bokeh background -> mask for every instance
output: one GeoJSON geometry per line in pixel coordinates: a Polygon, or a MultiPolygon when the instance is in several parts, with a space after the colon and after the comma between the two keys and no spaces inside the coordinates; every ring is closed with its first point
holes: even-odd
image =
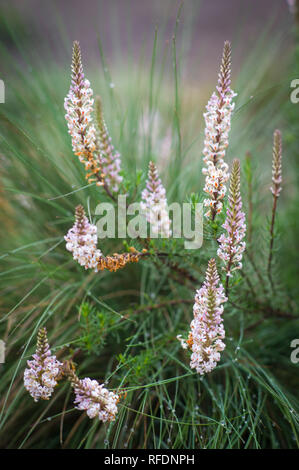
{"type": "Polygon", "coordinates": [[[254,47],[258,38],[268,33],[274,36],[280,32],[284,41],[291,26],[292,20],[286,0],[252,0],[248,2],[237,0],[213,0],[187,0],[183,3],[172,0],[154,0],[150,2],[139,0],[114,0],[107,2],[99,0],[88,0],[83,4],[80,0],[53,1],[46,4],[36,0],[26,0],[22,2],[12,0],[10,3],[1,0],[2,18],[1,39],[9,41],[6,28],[10,16],[19,23],[20,30],[26,28],[25,40],[32,43],[32,47],[37,54],[53,52],[58,60],[69,60],[69,52],[67,47],[76,37],[80,42],[86,58],[91,60],[98,58],[98,48],[97,35],[101,36],[110,64],[121,62],[126,63],[132,56],[136,64],[144,51],[151,55],[154,32],[157,27],[162,42],[171,42],[174,30],[174,26],[179,6],[183,5],[180,21],[182,25],[179,29],[179,38],[184,40],[184,60],[189,71],[196,67],[196,76],[192,76],[185,70],[186,78],[196,85],[202,78],[209,79],[212,73],[217,70],[217,62],[224,40],[228,39],[234,42],[234,63],[235,71],[254,47]]]}

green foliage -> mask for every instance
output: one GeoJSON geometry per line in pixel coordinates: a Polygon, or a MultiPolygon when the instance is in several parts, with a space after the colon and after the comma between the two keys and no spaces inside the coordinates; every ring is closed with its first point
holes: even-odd
{"type": "Polygon", "coordinates": [[[153,364],[155,360],[154,353],[150,350],[140,351],[140,354],[130,355],[130,354],[125,358],[121,353],[118,358],[119,360],[119,366],[123,365],[126,372],[127,380],[129,380],[132,385],[144,383],[149,375],[151,375],[153,370],[153,364]]]}
{"type": "MultiPolygon", "coordinates": [[[[110,329],[112,329],[115,323],[115,318],[109,311],[105,310],[100,311],[87,302],[85,302],[80,306],[79,313],[80,317],[79,321],[79,325],[82,331],[79,344],[77,345],[83,350],[90,354],[100,355],[101,352],[106,343],[106,338],[110,329]]],[[[111,339],[113,339],[113,335],[111,335],[111,339]]]]}

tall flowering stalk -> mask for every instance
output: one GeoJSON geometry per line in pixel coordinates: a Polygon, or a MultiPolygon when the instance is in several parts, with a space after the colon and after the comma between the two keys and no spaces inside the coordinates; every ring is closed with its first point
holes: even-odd
{"type": "Polygon", "coordinates": [[[27,360],[28,367],[24,372],[24,386],[37,403],[38,399],[49,400],[54,391],[54,389],[61,375],[61,370],[62,364],[57,360],[55,355],[51,355],[51,351],[49,347],[46,328],[39,328],[37,339],[37,348],[32,360],[27,360]]]}
{"type": "Polygon", "coordinates": [[[79,379],[73,370],[69,369],[68,371],[68,375],[75,393],[75,398],[74,403],[76,404],[76,408],[80,410],[85,410],[90,419],[97,418],[103,422],[109,422],[115,420],[118,410],[117,405],[119,401],[119,396],[105,388],[104,385],[100,385],[97,381],[89,378],[79,379]]]}
{"type": "Polygon", "coordinates": [[[89,183],[96,181],[98,185],[102,185],[101,165],[99,159],[95,153],[96,149],[96,130],[92,121],[93,103],[94,105],[93,92],[90,86],[90,82],[84,77],[79,41],[73,42],[72,70],[71,85],[68,95],[66,96],[64,105],[67,112],[65,116],[68,124],[68,129],[72,139],[72,148],[75,154],[84,165],[87,172],[86,177],[89,183]]]}
{"type": "Polygon", "coordinates": [[[192,352],[191,356],[190,367],[195,369],[201,375],[212,371],[217,365],[220,359],[220,352],[225,349],[225,343],[222,341],[225,337],[225,333],[222,319],[223,305],[227,300],[224,294],[224,288],[219,282],[219,276],[217,270],[215,259],[210,259],[206,273],[205,281],[200,289],[196,291],[195,300],[193,311],[194,317],[190,325],[191,330],[187,341],[182,340],[180,335],[178,338],[181,342],[182,347],[185,349],[190,348],[192,352]]]}
{"type": "Polygon", "coordinates": [[[157,168],[152,161],[149,164],[148,178],[146,183],[146,187],[142,193],[142,197],[141,208],[145,211],[146,219],[150,223],[152,232],[154,234],[159,234],[163,237],[168,238],[171,236],[171,222],[169,217],[167,201],[166,195],[166,191],[159,177],[157,168]]]}
{"type": "Polygon", "coordinates": [[[205,125],[205,136],[203,153],[206,166],[201,172],[206,176],[204,190],[210,197],[204,200],[204,205],[209,208],[205,215],[213,220],[217,214],[221,212],[223,205],[221,201],[224,197],[226,193],[226,183],[229,177],[228,166],[224,160],[226,148],[228,147],[228,138],[231,125],[231,117],[234,107],[232,100],[236,94],[230,89],[231,77],[231,46],[227,40],[224,45],[222,60],[216,90],[212,95],[206,107],[206,113],[204,113],[205,125]]]}
{"type": "Polygon", "coordinates": [[[228,293],[229,283],[229,279],[232,275],[233,270],[242,269],[242,255],[247,244],[243,240],[246,232],[245,215],[242,209],[242,203],[240,191],[240,161],[236,158],[233,162],[229,192],[228,205],[225,223],[221,226],[227,231],[218,238],[219,246],[217,253],[219,257],[225,264],[226,279],[225,288],[226,296],[228,293]]]}
{"type": "Polygon", "coordinates": [[[111,138],[109,135],[107,127],[104,118],[101,100],[100,97],[97,97],[96,102],[96,119],[98,130],[98,138],[97,140],[99,151],[102,168],[103,176],[105,183],[109,189],[113,193],[117,193],[119,190],[119,184],[123,181],[123,177],[120,174],[121,167],[121,163],[120,154],[116,151],[114,149],[111,138]]]}
{"type": "Polygon", "coordinates": [[[279,130],[275,130],[273,137],[273,147],[272,170],[272,185],[270,189],[273,195],[273,202],[271,223],[270,230],[270,246],[268,264],[268,272],[270,280],[272,284],[271,275],[271,265],[273,253],[274,237],[274,229],[276,214],[278,197],[279,197],[282,187],[281,188],[282,178],[282,142],[281,133],[279,130]]]}
{"type": "Polygon", "coordinates": [[[107,269],[110,271],[116,271],[131,262],[138,262],[143,253],[138,252],[134,247],[130,247],[130,251],[122,254],[114,253],[113,256],[104,256],[99,248],[97,248],[97,227],[89,222],[84,210],[83,206],[79,205],[76,209],[75,218],[75,223],[64,238],[66,242],[66,249],[72,253],[75,260],[86,269],[94,269],[95,272],[107,269]]]}

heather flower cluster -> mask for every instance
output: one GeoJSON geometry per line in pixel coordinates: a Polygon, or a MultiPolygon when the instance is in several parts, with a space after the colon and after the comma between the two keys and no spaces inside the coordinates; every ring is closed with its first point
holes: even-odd
{"type": "Polygon", "coordinates": [[[233,162],[230,185],[229,192],[227,213],[225,223],[221,226],[227,231],[218,238],[219,246],[217,253],[219,257],[225,264],[224,269],[226,273],[226,292],[228,287],[229,277],[231,277],[233,271],[242,268],[242,258],[246,245],[245,241],[243,241],[246,233],[245,214],[242,210],[242,203],[240,191],[240,162],[236,158],[233,162]]]}
{"type": "Polygon", "coordinates": [[[27,361],[28,367],[24,372],[24,386],[36,402],[40,399],[45,400],[49,400],[49,399],[53,393],[58,381],[61,371],[62,364],[57,360],[55,355],[51,355],[51,351],[49,347],[46,328],[41,328],[38,333],[36,353],[33,355],[33,359],[27,361]]]}
{"type": "Polygon", "coordinates": [[[102,422],[113,421],[115,420],[118,410],[117,405],[119,401],[119,396],[113,392],[111,392],[104,387],[104,385],[100,385],[97,381],[89,378],[85,378],[81,380],[72,372],[70,378],[75,394],[75,398],[74,403],[76,404],[76,408],[80,410],[85,410],[90,419],[97,418],[102,422]]]}
{"type": "Polygon", "coordinates": [[[142,193],[142,201],[140,205],[142,210],[144,210],[147,220],[151,225],[152,234],[159,234],[165,238],[169,238],[171,235],[171,222],[169,216],[166,194],[166,191],[159,177],[157,168],[153,162],[149,162],[149,166],[148,177],[145,188],[142,193]]]}
{"type": "Polygon", "coordinates": [[[216,266],[215,259],[210,259],[206,273],[206,277],[201,289],[197,290],[193,309],[194,317],[191,323],[191,330],[187,341],[183,340],[180,335],[178,337],[184,349],[190,348],[192,352],[191,356],[190,367],[195,370],[201,375],[212,371],[216,366],[220,359],[220,352],[225,349],[225,345],[222,340],[226,337],[222,321],[223,305],[227,300],[224,294],[224,288],[219,282],[219,277],[216,266]]]}
{"type": "Polygon", "coordinates": [[[120,175],[121,167],[121,163],[120,154],[114,150],[114,146],[112,145],[112,141],[107,129],[103,114],[102,105],[100,98],[98,97],[96,101],[96,113],[98,129],[98,138],[97,140],[101,163],[103,175],[105,183],[113,194],[119,192],[119,184],[123,181],[123,177],[120,175]]]}
{"type": "Polygon", "coordinates": [[[205,136],[203,153],[206,166],[201,172],[206,176],[204,190],[210,197],[204,200],[204,204],[208,209],[205,215],[213,220],[217,214],[221,212],[223,206],[222,201],[226,193],[226,183],[229,177],[228,166],[224,160],[226,148],[228,147],[228,138],[231,125],[231,117],[234,107],[233,98],[237,95],[230,88],[231,78],[231,49],[230,43],[225,41],[222,60],[216,91],[212,95],[206,107],[205,120],[205,136]]]}
{"type": "Polygon", "coordinates": [[[79,42],[75,41],[73,45],[72,74],[72,79],[69,92],[65,99],[64,107],[67,112],[65,116],[68,124],[68,129],[72,139],[72,149],[79,159],[85,166],[87,173],[86,177],[89,183],[96,181],[98,185],[102,185],[101,167],[99,158],[95,155],[96,147],[96,130],[92,120],[92,116],[94,100],[92,99],[93,93],[90,83],[84,76],[79,42]]]}
{"type": "Polygon", "coordinates": [[[94,225],[89,223],[88,219],[85,214],[83,206],[79,205],[76,209],[75,220],[74,226],[70,229],[65,237],[66,242],[66,249],[72,253],[74,258],[79,264],[87,269],[91,268],[96,270],[98,259],[102,255],[101,251],[97,247],[97,227],[94,225]]]}
{"type": "Polygon", "coordinates": [[[79,205],[76,209],[74,226],[70,229],[65,237],[66,245],[66,249],[72,253],[75,260],[86,269],[92,269],[96,272],[106,269],[110,271],[116,271],[121,268],[122,268],[128,263],[139,261],[141,254],[134,247],[130,247],[130,251],[126,253],[120,254],[116,253],[111,256],[104,256],[99,248],[97,248],[97,227],[89,222],[84,210],[83,206],[79,205]]]}
{"type": "Polygon", "coordinates": [[[117,407],[120,397],[116,394],[108,390],[96,381],[89,378],[79,379],[75,372],[73,363],[71,361],[59,362],[51,353],[48,342],[46,328],[42,327],[38,333],[36,354],[33,355],[33,360],[27,362],[29,367],[24,370],[24,386],[36,402],[40,399],[47,400],[51,397],[58,382],[65,376],[69,378],[75,393],[75,398],[74,402],[78,410],[85,410],[89,418],[97,418],[104,422],[114,420],[118,411],[117,407]]]}

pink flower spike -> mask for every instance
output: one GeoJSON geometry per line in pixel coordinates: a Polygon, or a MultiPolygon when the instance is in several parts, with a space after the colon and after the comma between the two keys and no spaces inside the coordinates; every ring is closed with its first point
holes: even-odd
{"type": "Polygon", "coordinates": [[[24,372],[24,386],[37,403],[38,399],[49,400],[53,393],[60,375],[62,364],[56,358],[56,356],[52,355],[49,347],[46,328],[40,328],[37,338],[37,348],[32,360],[27,360],[28,367],[24,372]]]}
{"type": "Polygon", "coordinates": [[[141,207],[144,211],[148,222],[150,223],[153,234],[159,234],[165,238],[169,238],[171,235],[171,221],[169,217],[167,201],[166,195],[166,191],[159,177],[157,168],[153,162],[149,162],[149,166],[148,177],[145,188],[142,193],[142,198],[141,207]]]}
{"type": "Polygon", "coordinates": [[[226,296],[228,292],[228,283],[233,271],[242,268],[242,258],[246,245],[247,244],[243,241],[246,232],[245,215],[242,210],[242,203],[240,191],[240,162],[236,158],[233,162],[231,178],[229,192],[228,205],[225,223],[221,226],[226,230],[226,234],[223,233],[218,240],[220,244],[217,254],[224,263],[226,265],[222,268],[226,273],[226,296]]]}
{"type": "Polygon", "coordinates": [[[193,310],[194,317],[191,323],[191,331],[190,329],[188,340],[183,340],[180,334],[177,338],[181,343],[182,349],[190,348],[192,352],[191,356],[190,367],[195,369],[201,375],[212,371],[217,365],[220,359],[220,352],[225,349],[225,343],[222,341],[225,337],[225,333],[222,320],[223,304],[227,301],[222,284],[219,285],[219,276],[217,271],[215,259],[210,259],[206,273],[206,277],[201,289],[197,290],[193,310]]]}
{"type": "Polygon", "coordinates": [[[90,419],[97,418],[103,422],[110,422],[115,420],[118,410],[117,405],[119,401],[119,395],[106,389],[103,384],[101,385],[95,380],[89,378],[85,378],[81,380],[78,378],[74,371],[69,371],[69,377],[75,393],[75,398],[74,402],[78,410],[85,410],[90,419]]]}
{"type": "Polygon", "coordinates": [[[120,154],[116,151],[114,149],[111,138],[109,135],[107,127],[104,118],[101,100],[100,97],[97,97],[96,102],[96,115],[98,130],[97,141],[99,156],[101,163],[101,168],[104,180],[111,193],[118,193],[120,185],[124,178],[120,175],[121,167],[121,161],[120,154]]]}
{"type": "Polygon", "coordinates": [[[214,220],[215,216],[222,211],[222,201],[226,193],[226,183],[229,179],[228,166],[224,161],[225,153],[229,143],[228,138],[231,125],[231,117],[234,107],[233,98],[237,95],[230,89],[231,63],[231,48],[230,44],[227,40],[224,45],[223,53],[220,71],[218,78],[218,84],[208,103],[204,116],[205,122],[205,136],[203,153],[206,166],[202,171],[206,176],[204,190],[210,197],[204,200],[204,204],[208,209],[205,216],[214,220]]]}
{"type": "Polygon", "coordinates": [[[89,222],[85,214],[83,206],[80,205],[76,207],[76,220],[74,226],[70,229],[65,237],[66,242],[66,249],[72,253],[74,258],[80,265],[85,267],[85,269],[91,268],[96,270],[98,263],[98,259],[102,256],[102,252],[97,247],[97,227],[89,222]]]}

